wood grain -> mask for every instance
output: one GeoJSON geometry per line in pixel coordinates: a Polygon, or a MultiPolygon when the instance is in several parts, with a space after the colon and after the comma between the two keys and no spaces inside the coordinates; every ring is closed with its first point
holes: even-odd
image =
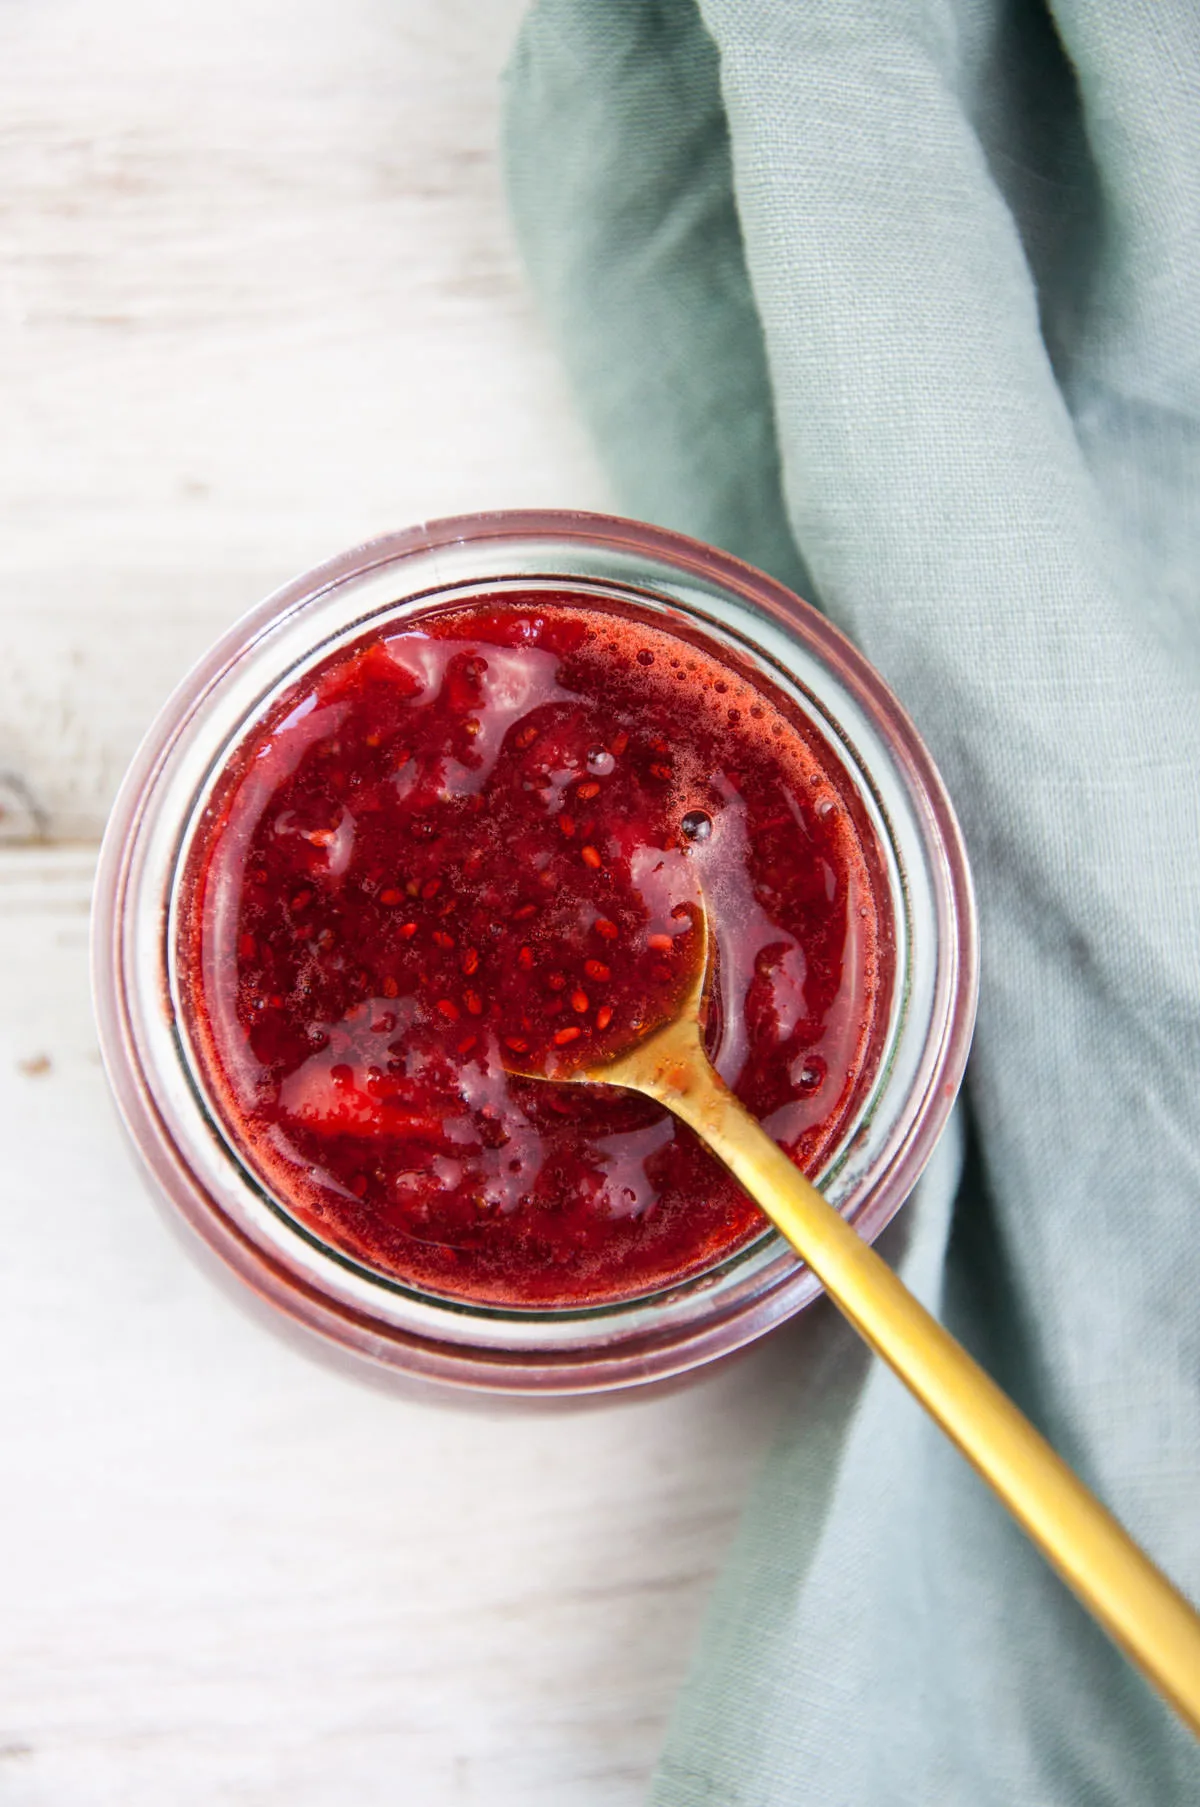
{"type": "Polygon", "coordinates": [[[685,1390],[601,1407],[542,1410],[393,1396],[304,1358],[253,1321],[189,1262],[143,1192],[119,1136],[95,1049],[84,971],[91,853],[62,848],[10,850],[0,862],[0,1147],[4,1147],[4,1260],[0,1268],[0,1497],[5,1501],[0,1563],[0,1801],[51,1807],[377,1806],[626,1807],[640,1798],[706,1594],[796,1354],[796,1330],[685,1390]]]}
{"type": "Polygon", "coordinates": [[[286,577],[374,533],[451,512],[514,505],[604,506],[605,495],[523,286],[508,235],[495,150],[498,69],[517,9],[511,4],[408,0],[395,4],[217,0],[201,8],[149,0],[16,0],[0,12],[1,391],[5,398],[0,448],[0,770],[21,774],[60,837],[97,836],[122,765],[169,686],[222,627],[286,577]]]}
{"type": "Polygon", "coordinates": [[[604,506],[605,493],[522,285],[507,235],[494,149],[497,73],[518,9],[510,0],[210,0],[202,7],[137,0],[10,0],[0,11],[0,1086],[0,1500],[0,1800],[22,1807],[451,1807],[630,1807],[641,1795],[699,1614],[804,1332],[793,1332],[684,1391],[596,1409],[516,1410],[392,1396],[298,1356],[196,1271],[144,1195],[108,1103],[88,1005],[85,942],[94,845],[125,761],[172,684],[215,633],[285,577],[367,534],[437,514],[517,503],[604,506]]]}

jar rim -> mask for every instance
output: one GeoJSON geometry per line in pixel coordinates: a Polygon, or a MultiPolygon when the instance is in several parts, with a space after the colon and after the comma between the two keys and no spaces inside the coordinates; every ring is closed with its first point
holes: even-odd
{"type": "MultiPolygon", "coordinates": [[[[207,1247],[258,1294],[325,1340],[391,1369],[478,1389],[549,1394],[602,1391],[675,1374],[740,1346],[810,1302],[822,1289],[782,1243],[763,1283],[742,1298],[734,1285],[720,1310],[694,1312],[687,1324],[613,1326],[624,1308],[546,1313],[561,1326],[570,1315],[585,1315],[598,1329],[575,1346],[505,1346],[464,1337],[462,1305],[438,1302],[449,1321],[442,1326],[426,1311],[403,1326],[379,1316],[366,1293],[328,1284],[315,1264],[268,1245],[216,1199],[197,1172],[173,1104],[157,1081],[151,1014],[171,1009],[165,988],[154,998],[144,954],[147,889],[154,845],[172,826],[162,815],[173,758],[205,732],[206,706],[276,643],[265,670],[290,671],[277,657],[280,631],[316,623],[319,604],[337,595],[342,610],[359,586],[386,575],[396,607],[430,593],[404,586],[415,570],[435,580],[446,561],[483,558],[471,581],[488,582],[488,555],[518,557],[518,549],[569,548],[573,557],[648,565],[763,622],[806,655],[873,726],[898,779],[912,823],[910,855],[924,865],[933,926],[921,931],[934,942],[926,1032],[911,1097],[891,1139],[887,1166],[846,1212],[867,1240],[873,1240],[910,1192],[937,1142],[961,1080],[973,1028],[977,983],[977,939],[972,887],[961,835],[945,788],[916,729],[879,674],[830,621],[774,580],[730,555],[674,532],[614,516],[571,511],[519,510],[451,517],[381,536],[336,556],[282,587],[239,620],[197,664],[170,698],[135,756],[112,813],[98,865],[93,925],[93,986],[102,1053],[125,1125],[158,1192],[207,1247]]],[[[515,573],[531,582],[572,582],[584,573],[522,566],[515,573]]],[[[382,603],[358,619],[363,633],[382,603]]]]}

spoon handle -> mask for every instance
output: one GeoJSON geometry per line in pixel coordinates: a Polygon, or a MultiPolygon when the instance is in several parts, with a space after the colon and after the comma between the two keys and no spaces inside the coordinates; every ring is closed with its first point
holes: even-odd
{"type": "Polygon", "coordinates": [[[996,1384],[810,1183],[734,1097],[706,1061],[692,1061],[685,1074],[663,1075],[655,1094],[685,1120],[754,1198],[822,1282],[827,1292],[867,1343],[884,1359],[997,1494],[1083,1604],[1195,1733],[1200,1737],[1200,1617],[996,1384]]]}

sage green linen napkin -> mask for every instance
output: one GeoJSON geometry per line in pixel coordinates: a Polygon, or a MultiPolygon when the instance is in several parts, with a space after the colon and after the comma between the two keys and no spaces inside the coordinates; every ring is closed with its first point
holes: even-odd
{"type": "MultiPolygon", "coordinates": [[[[892,1247],[905,1272],[1185,1589],[1200,1596],[1200,66],[1200,10],[1193,1],[836,0],[544,0],[528,18],[510,67],[506,135],[513,209],[528,263],[626,510],[719,542],[791,582],[846,629],[898,690],[940,762],[963,821],[979,888],[984,978],[965,1123],[945,1142],[892,1247]]],[[[716,1595],[652,1795],[659,1807],[796,1804],[1200,1802],[1198,1749],[1074,1604],[956,1455],[824,1306],[805,1328],[793,1404],[716,1595]]]]}

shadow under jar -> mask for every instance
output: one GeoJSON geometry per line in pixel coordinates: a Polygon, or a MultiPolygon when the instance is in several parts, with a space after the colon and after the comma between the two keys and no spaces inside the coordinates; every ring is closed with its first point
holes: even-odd
{"type": "Polygon", "coordinates": [[[104,1058],[128,1129],[159,1194],[256,1293],[332,1343],[397,1371],[478,1388],[551,1394],[601,1391],[680,1373],[737,1348],[811,1301],[820,1287],[748,1199],[684,1128],[651,1103],[614,1090],[556,1087],[507,1073],[553,1052],[628,1040],[686,962],[701,898],[717,947],[708,1052],[727,1081],[866,1238],[875,1237],[908,1193],[932,1149],[961,1079],[975,1008],[975,948],[969,880],[951,805],[913,728],[875,672],[823,618],[762,574],[684,537],[604,516],[508,513],[443,521],[371,542],[290,585],[241,622],[176,692],[138,755],[118,800],[100,859],[93,970],[104,1058]]]}

